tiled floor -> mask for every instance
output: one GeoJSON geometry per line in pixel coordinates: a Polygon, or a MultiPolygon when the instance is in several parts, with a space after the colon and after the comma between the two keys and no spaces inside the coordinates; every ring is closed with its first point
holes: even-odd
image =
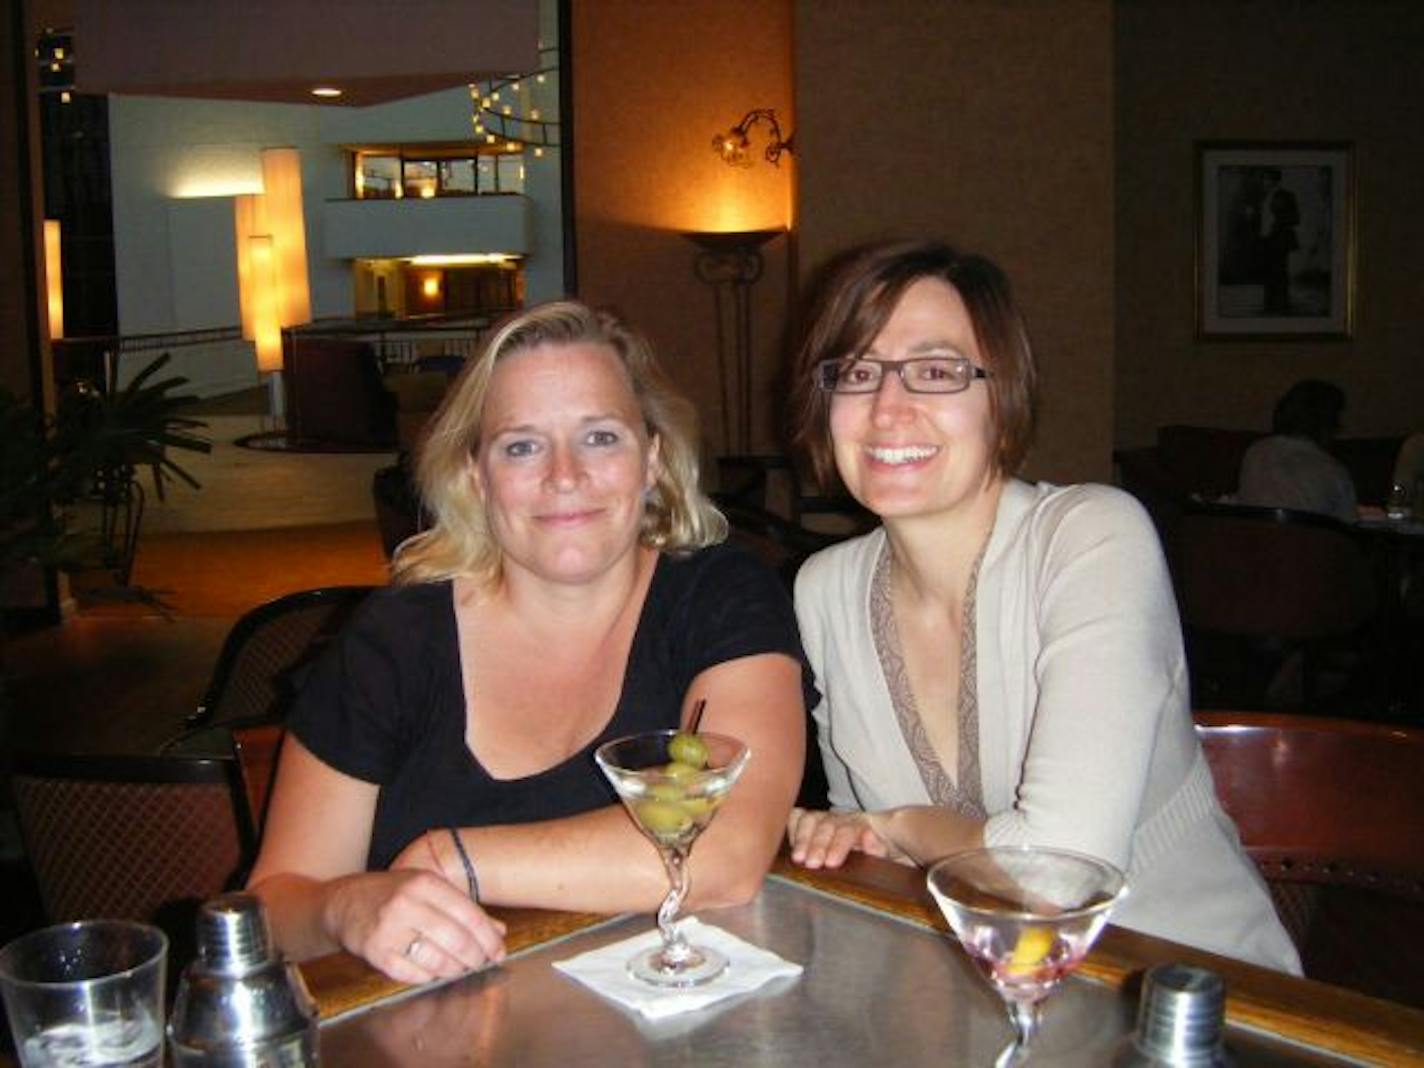
{"type": "Polygon", "coordinates": [[[239,415],[203,415],[208,426],[204,433],[214,445],[211,454],[170,450],[169,457],[202,485],[197,490],[170,476],[164,479],[164,499],[160,500],[147,473],[141,476],[147,498],[143,534],[223,530],[227,531],[333,523],[373,518],[374,512],[371,490],[373,473],[394,461],[390,453],[294,453],[238,447],[236,440],[262,428],[261,416],[239,415]]]}

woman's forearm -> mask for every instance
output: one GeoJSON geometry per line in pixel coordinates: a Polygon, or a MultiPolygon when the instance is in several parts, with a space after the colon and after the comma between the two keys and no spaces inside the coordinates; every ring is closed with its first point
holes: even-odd
{"type": "MultiPolygon", "coordinates": [[[[668,890],[668,879],[655,847],[635,828],[622,806],[611,807],[563,819],[513,826],[465,828],[459,832],[477,876],[482,903],[599,912],[647,911],[656,907],[668,890]]],[[[722,813],[725,823],[715,820],[692,850],[689,907],[704,907],[740,903],[753,897],[773,859],[778,842],[754,829],[742,828],[731,812],[722,813]]],[[[461,866],[447,835],[441,832],[432,836],[442,869],[461,866]]],[[[397,863],[419,860],[431,851],[416,842],[397,863]]]]}
{"type": "Polygon", "coordinates": [[[922,866],[927,866],[949,854],[983,846],[983,821],[960,815],[940,806],[924,805],[902,807],[866,814],[873,828],[881,838],[922,866]]]}
{"type": "Polygon", "coordinates": [[[334,951],[340,947],[328,923],[332,895],[344,879],[324,881],[289,873],[273,875],[247,887],[263,901],[277,945],[292,959],[303,960],[334,951]]]}

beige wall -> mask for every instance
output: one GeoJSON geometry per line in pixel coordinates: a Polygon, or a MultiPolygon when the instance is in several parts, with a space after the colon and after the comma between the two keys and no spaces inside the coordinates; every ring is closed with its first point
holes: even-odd
{"type": "Polygon", "coordinates": [[[1110,476],[1113,331],[1113,26],[1109,0],[1038,0],[1034,2],[894,0],[796,0],[797,155],[800,169],[799,238],[803,279],[831,254],[854,243],[883,236],[936,236],[992,257],[1008,272],[1029,322],[1042,372],[1043,398],[1039,438],[1026,473],[1059,482],[1110,476]]]}
{"type": "MultiPolygon", "coordinates": [[[[753,107],[773,107],[792,129],[789,0],[681,0],[673,5],[645,0],[580,0],[572,5],[572,62],[574,83],[575,209],[579,294],[589,302],[614,306],[649,335],[675,382],[697,402],[707,440],[720,452],[721,408],[711,290],[694,276],[694,247],[680,235],[685,230],[744,230],[784,226],[788,220],[795,162],[788,159],[777,169],[761,161],[743,170],[718,161],[711,148],[713,134],[731,126],[753,107]]],[[[769,383],[781,366],[780,349],[788,287],[788,239],[782,236],[766,247],[765,274],[753,289],[752,337],[757,369],[754,449],[771,448],[776,406],[769,383]]],[[[756,150],[763,146],[759,129],[753,136],[756,150]]]]}
{"type": "Polygon", "coordinates": [[[1180,422],[1235,427],[1265,427],[1276,396],[1298,377],[1324,377],[1338,382],[1349,394],[1346,434],[1396,434],[1424,425],[1424,182],[1424,5],[1413,0],[1333,1],[1303,4],[1293,0],[1190,4],[1169,0],[1134,0],[1116,8],[1118,65],[1117,384],[1116,441],[1122,445],[1149,444],[1158,425],[1180,422]],[[1352,141],[1357,172],[1358,270],[1356,333],[1350,341],[1197,341],[1194,336],[1194,141],[1215,139],[1352,141]]]}

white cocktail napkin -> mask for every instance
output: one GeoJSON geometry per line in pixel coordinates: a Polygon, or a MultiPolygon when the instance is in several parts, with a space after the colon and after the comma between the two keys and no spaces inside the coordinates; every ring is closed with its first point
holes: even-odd
{"type": "Polygon", "coordinates": [[[726,971],[703,987],[661,989],[629,975],[626,962],[637,953],[660,944],[661,937],[656,928],[643,934],[558,962],[554,966],[604,996],[638,1012],[652,1021],[709,1006],[728,998],[754,990],[775,978],[799,976],[803,967],[742,940],[721,929],[691,917],[679,922],[679,928],[690,942],[723,952],[730,961],[726,971]]]}

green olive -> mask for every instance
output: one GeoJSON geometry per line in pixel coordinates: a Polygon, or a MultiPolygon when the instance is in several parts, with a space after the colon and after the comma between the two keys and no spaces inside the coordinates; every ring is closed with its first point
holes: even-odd
{"type": "Polygon", "coordinates": [[[681,802],[682,808],[694,819],[707,813],[714,809],[716,804],[712,798],[701,796],[684,798],[681,802]]]}
{"type": "Polygon", "coordinates": [[[708,750],[705,742],[694,733],[679,731],[670,740],[668,746],[668,754],[673,761],[690,765],[696,769],[704,768],[708,761],[708,750]]]}
{"type": "Polygon", "coordinates": [[[681,833],[692,826],[693,819],[680,802],[649,799],[636,802],[634,807],[639,823],[651,833],[657,835],[669,835],[681,833]]]}
{"type": "Polygon", "coordinates": [[[650,785],[648,789],[648,795],[650,799],[662,802],[679,803],[685,801],[685,788],[677,782],[658,782],[650,785]]]}
{"type": "Polygon", "coordinates": [[[674,760],[666,765],[663,769],[663,774],[673,780],[681,781],[689,779],[699,774],[702,769],[691,764],[674,760]]]}

